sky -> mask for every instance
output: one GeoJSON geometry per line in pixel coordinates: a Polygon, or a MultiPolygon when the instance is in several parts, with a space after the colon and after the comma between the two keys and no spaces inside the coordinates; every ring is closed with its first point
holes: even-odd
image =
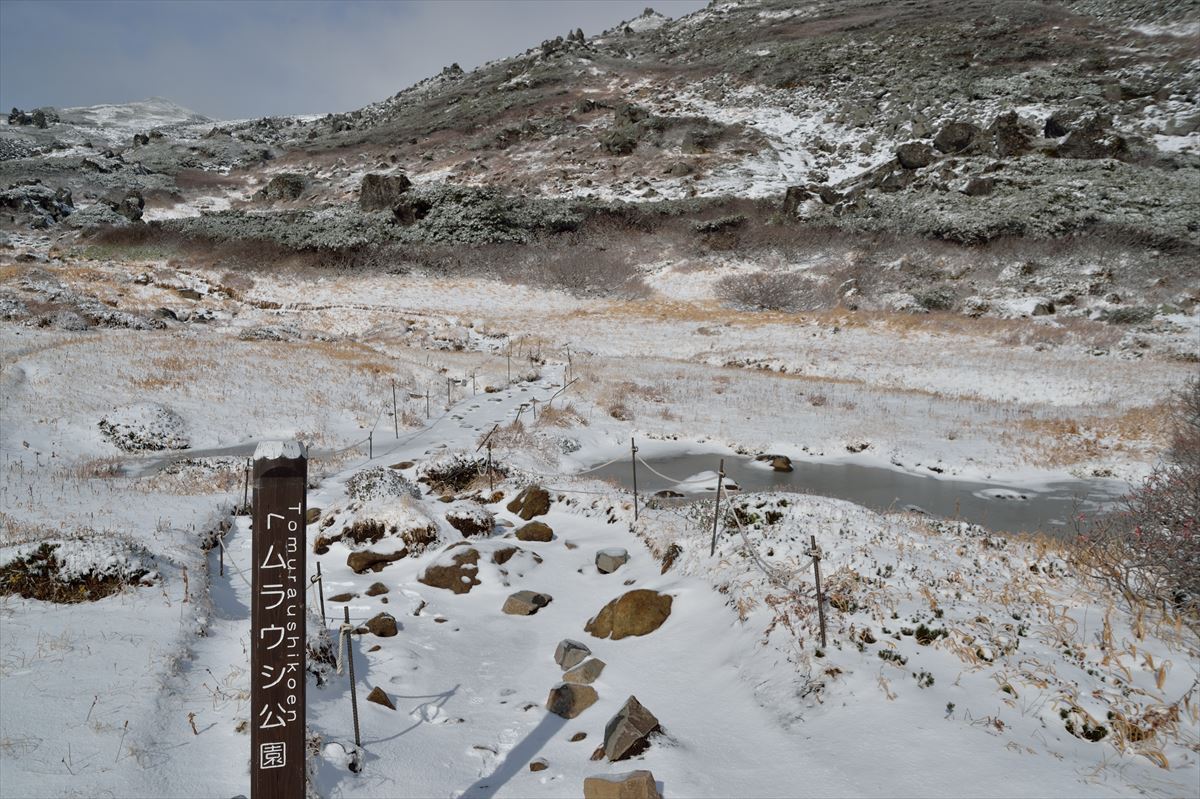
{"type": "MultiPolygon", "coordinates": [[[[163,97],[207,116],[220,119],[348,111],[389,96],[455,62],[468,70],[485,62],[518,53],[578,27],[589,37],[640,14],[649,0],[352,0],[348,2],[255,0],[176,0],[172,2],[81,0],[0,0],[0,108],[68,107],[163,97]]],[[[654,9],[675,18],[705,6],[704,0],[655,0],[654,9]]]]}

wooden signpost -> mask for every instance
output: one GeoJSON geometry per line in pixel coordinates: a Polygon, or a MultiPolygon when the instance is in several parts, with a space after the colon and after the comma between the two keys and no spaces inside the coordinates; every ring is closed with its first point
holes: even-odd
{"type": "Polygon", "coordinates": [[[251,672],[251,799],[302,799],[305,794],[305,753],[306,567],[305,545],[307,458],[304,446],[298,442],[262,442],[255,451],[253,471],[252,547],[253,569],[251,672]]]}

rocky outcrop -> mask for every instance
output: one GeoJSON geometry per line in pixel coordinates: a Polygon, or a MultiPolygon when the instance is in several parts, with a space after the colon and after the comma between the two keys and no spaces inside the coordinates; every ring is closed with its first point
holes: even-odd
{"type": "Polygon", "coordinates": [[[259,193],[260,198],[270,201],[290,201],[299,199],[307,188],[308,180],[304,175],[297,173],[281,173],[273,177],[259,193]]]}
{"type": "Polygon", "coordinates": [[[610,761],[615,762],[635,756],[644,751],[650,744],[650,736],[661,730],[660,721],[631,694],[619,712],[610,719],[605,728],[603,749],[605,755],[610,761]]]}
{"type": "Polygon", "coordinates": [[[547,710],[563,718],[572,719],[578,716],[598,700],[598,694],[592,686],[570,683],[563,683],[550,690],[546,705],[547,710]]]}
{"type": "Polygon", "coordinates": [[[1073,129],[1068,132],[1063,140],[1056,148],[1056,154],[1061,158],[1084,159],[1121,158],[1129,155],[1129,143],[1125,138],[1112,131],[1110,119],[1097,114],[1083,120],[1073,129]]]}
{"type": "Polygon", "coordinates": [[[1031,147],[1031,138],[1028,132],[1024,129],[1016,112],[1010,111],[997,117],[987,131],[993,138],[995,154],[1002,158],[1017,156],[1028,152],[1031,147]]]}
{"type": "Polygon", "coordinates": [[[645,589],[637,589],[626,593],[608,603],[585,625],[585,631],[596,637],[617,640],[625,637],[646,635],[658,629],[670,615],[673,601],[672,596],[645,589]]]}
{"type": "Polygon", "coordinates": [[[142,193],[135,189],[130,189],[123,192],[116,192],[101,198],[99,202],[121,216],[132,222],[141,221],[145,202],[142,193]]]}
{"type": "Polygon", "coordinates": [[[361,183],[359,198],[359,208],[364,211],[379,211],[383,210],[395,212],[398,205],[406,198],[404,196],[413,184],[405,174],[389,175],[372,173],[364,176],[361,183]]]}

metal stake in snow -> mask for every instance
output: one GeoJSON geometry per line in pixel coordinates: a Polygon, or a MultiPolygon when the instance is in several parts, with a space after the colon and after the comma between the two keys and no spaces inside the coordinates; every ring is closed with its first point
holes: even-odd
{"type": "Polygon", "coordinates": [[[301,799],[305,792],[305,720],[306,590],[304,543],[306,512],[307,457],[304,446],[297,441],[260,443],[255,453],[253,473],[252,544],[253,570],[251,676],[251,799],[301,799]]]}
{"type": "Polygon", "coordinates": [[[820,628],[820,637],[822,649],[827,646],[826,635],[826,624],[824,610],[824,599],[821,582],[820,565],[821,553],[815,540],[815,535],[810,535],[810,541],[811,555],[813,562],[816,594],[820,628]]]}
{"type": "Polygon", "coordinates": [[[637,458],[636,454],[638,450],[632,437],[631,438],[631,455],[632,477],[633,501],[634,521],[638,521],[638,505],[637,474],[636,464],[637,458]]]}
{"type": "Polygon", "coordinates": [[[717,538],[720,507],[721,493],[725,474],[723,464],[723,459],[720,459],[716,495],[716,501],[714,511],[714,519],[712,539],[710,549],[710,557],[715,554],[715,546],[717,538]]]}
{"type": "Polygon", "coordinates": [[[392,397],[393,403],[393,417],[395,438],[398,439],[398,413],[395,378],[391,380],[392,397]]]}

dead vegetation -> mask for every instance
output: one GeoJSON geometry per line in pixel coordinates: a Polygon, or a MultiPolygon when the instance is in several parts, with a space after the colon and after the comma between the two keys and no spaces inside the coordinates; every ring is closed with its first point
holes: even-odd
{"type": "Polygon", "coordinates": [[[74,574],[65,574],[59,555],[59,548],[69,544],[45,542],[28,554],[14,558],[0,567],[0,596],[16,595],[28,599],[34,599],[61,604],[74,604],[99,600],[129,587],[142,584],[149,572],[139,567],[131,570],[111,569],[102,571],[93,569],[74,574]]]}

